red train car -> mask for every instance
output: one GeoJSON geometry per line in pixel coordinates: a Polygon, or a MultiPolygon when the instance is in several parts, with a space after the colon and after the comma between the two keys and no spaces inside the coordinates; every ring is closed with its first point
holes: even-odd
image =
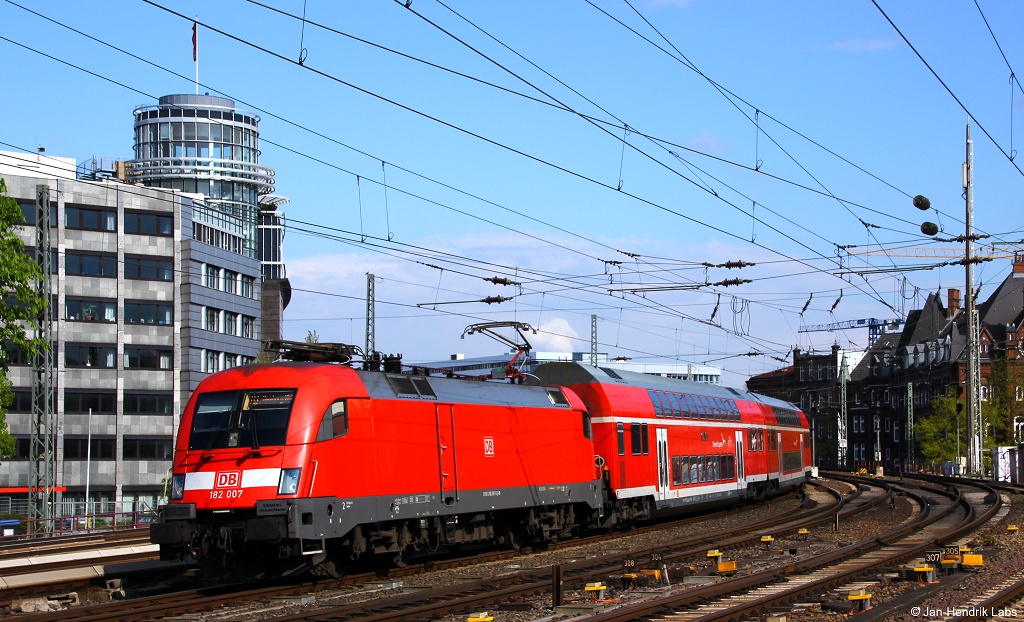
{"type": "Polygon", "coordinates": [[[581,519],[600,509],[600,474],[595,464],[589,419],[578,397],[557,387],[530,386],[357,370],[338,364],[278,363],[230,369],[203,380],[185,407],[175,448],[171,499],[151,528],[151,541],[160,545],[164,560],[193,556],[222,570],[262,568],[270,575],[312,569],[332,574],[352,560],[373,554],[389,561],[409,552],[481,541],[499,541],[515,546],[524,539],[553,539],[574,533],[581,519]]]}
{"type": "Polygon", "coordinates": [[[644,519],[661,512],[760,498],[802,485],[810,469],[810,439],[806,416],[788,403],[768,397],[719,386],[570,363],[548,363],[531,372],[543,383],[562,386],[579,395],[592,417],[595,451],[599,463],[603,465],[605,485],[609,492],[608,515],[617,514],[619,519],[644,519]]]}

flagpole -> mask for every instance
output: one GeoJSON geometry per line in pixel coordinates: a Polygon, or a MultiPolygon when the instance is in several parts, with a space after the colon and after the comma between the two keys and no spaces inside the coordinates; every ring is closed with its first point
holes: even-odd
{"type": "Polygon", "coordinates": [[[199,71],[198,60],[198,54],[197,21],[194,20],[192,37],[193,47],[193,55],[195,67],[195,94],[198,95],[198,75],[199,71]]]}

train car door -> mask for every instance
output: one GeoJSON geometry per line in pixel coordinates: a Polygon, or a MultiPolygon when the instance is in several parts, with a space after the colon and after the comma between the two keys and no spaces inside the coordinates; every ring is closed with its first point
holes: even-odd
{"type": "Polygon", "coordinates": [[[458,486],[455,430],[453,406],[449,404],[437,404],[435,412],[437,428],[438,463],[439,479],[439,490],[442,503],[451,506],[458,500],[458,486]]]}
{"type": "Polygon", "coordinates": [[[669,485],[669,463],[667,445],[667,428],[656,428],[656,440],[658,467],[658,500],[663,501],[667,498],[669,485]]]}
{"type": "Polygon", "coordinates": [[[745,486],[744,449],[745,445],[744,440],[744,434],[743,430],[735,430],[735,437],[736,467],[737,484],[738,488],[743,489],[745,486]]]}
{"type": "Polygon", "coordinates": [[[777,467],[780,478],[784,471],[783,452],[783,436],[782,432],[776,432],[777,462],[777,467]]]}

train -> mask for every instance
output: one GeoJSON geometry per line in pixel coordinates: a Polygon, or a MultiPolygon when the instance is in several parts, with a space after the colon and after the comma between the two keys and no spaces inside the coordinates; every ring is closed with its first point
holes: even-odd
{"type": "Polygon", "coordinates": [[[625,528],[669,514],[765,497],[801,486],[809,476],[811,453],[807,417],[790,403],[735,389],[570,362],[546,363],[496,382],[445,376],[420,368],[359,369],[344,362],[300,360],[242,366],[212,374],[199,384],[184,409],[175,443],[169,497],[149,531],[164,560],[195,559],[207,573],[222,576],[279,576],[303,573],[336,577],[362,563],[404,564],[414,556],[478,545],[518,548],[570,538],[589,531],[625,528]]]}

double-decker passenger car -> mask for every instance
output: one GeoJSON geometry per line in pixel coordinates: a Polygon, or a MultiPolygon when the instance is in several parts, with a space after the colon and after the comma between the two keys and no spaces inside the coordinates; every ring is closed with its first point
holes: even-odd
{"type": "Polygon", "coordinates": [[[544,383],[563,386],[581,397],[592,418],[595,452],[605,471],[606,485],[615,501],[614,510],[627,518],[647,517],[657,511],[757,498],[803,484],[810,467],[810,440],[806,417],[790,404],[772,398],[718,386],[572,363],[551,363],[540,366],[532,373],[544,383]]]}

